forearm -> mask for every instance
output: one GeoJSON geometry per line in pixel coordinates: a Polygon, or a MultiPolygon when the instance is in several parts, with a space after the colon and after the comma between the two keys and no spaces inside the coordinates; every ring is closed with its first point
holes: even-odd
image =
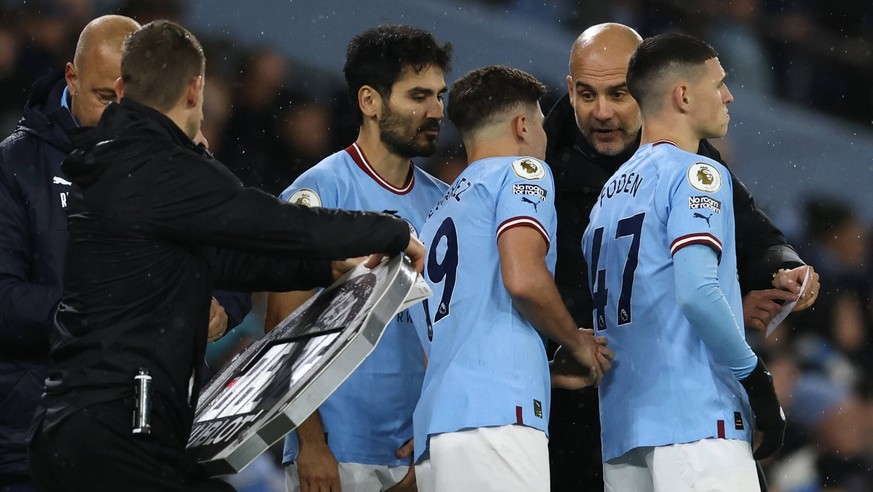
{"type": "Polygon", "coordinates": [[[296,431],[298,434],[299,445],[301,452],[306,448],[314,446],[318,447],[322,446],[326,446],[325,434],[319,411],[317,409],[305,420],[297,427],[296,431]]]}
{"type": "MultiPolygon", "coordinates": [[[[194,157],[183,161],[169,160],[154,170],[164,174],[160,182],[161,186],[148,196],[147,227],[167,239],[255,253],[314,259],[342,259],[377,253],[393,254],[404,250],[408,243],[410,234],[406,222],[385,214],[304,207],[282,202],[275,197],[255,188],[245,188],[233,174],[219,163],[194,157]]],[[[124,210],[119,210],[117,220],[129,220],[124,210]]]]}
{"type": "Polygon", "coordinates": [[[543,264],[542,270],[529,272],[529,276],[526,285],[510,291],[510,295],[516,308],[539,332],[562,346],[574,347],[579,343],[578,334],[578,329],[568,311],[567,311],[549,272],[543,264]]]}
{"type": "Polygon", "coordinates": [[[498,238],[498,248],[500,256],[503,283],[519,312],[542,334],[574,351],[580,347],[582,337],[574,321],[565,306],[545,261],[547,245],[537,231],[528,227],[519,227],[505,232],[498,238]]]}
{"type": "Polygon", "coordinates": [[[785,244],[770,246],[765,255],[765,259],[766,265],[770,267],[764,269],[770,274],[780,269],[790,269],[805,265],[805,263],[799,256],[792,246],[785,244]]]}
{"type": "Polygon", "coordinates": [[[716,360],[728,366],[738,379],[744,379],[754,368],[758,359],[745,340],[742,330],[728,302],[719,286],[717,273],[718,263],[716,254],[709,246],[699,245],[692,245],[681,249],[674,254],[673,260],[675,271],[676,299],[681,310],[691,324],[695,332],[714,355],[716,360]]]}
{"type": "Polygon", "coordinates": [[[330,261],[324,260],[301,260],[295,258],[256,254],[224,249],[211,250],[210,262],[213,267],[216,287],[229,290],[254,291],[278,291],[303,290],[330,285],[333,279],[330,261]]]}

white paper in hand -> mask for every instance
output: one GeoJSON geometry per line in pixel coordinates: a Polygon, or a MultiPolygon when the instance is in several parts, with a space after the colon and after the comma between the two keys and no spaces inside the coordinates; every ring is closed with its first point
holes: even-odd
{"type": "MultiPolygon", "coordinates": [[[[791,313],[797,302],[797,300],[789,302],[786,302],[779,311],[771,320],[766,330],[766,336],[769,336],[776,328],[791,313]]],[[[800,292],[798,295],[798,301],[805,292],[810,276],[810,270],[808,267],[802,282],[800,292]]]]}
{"type": "Polygon", "coordinates": [[[432,296],[434,294],[421,274],[418,274],[411,290],[409,294],[401,306],[400,311],[404,310],[432,296]]]}

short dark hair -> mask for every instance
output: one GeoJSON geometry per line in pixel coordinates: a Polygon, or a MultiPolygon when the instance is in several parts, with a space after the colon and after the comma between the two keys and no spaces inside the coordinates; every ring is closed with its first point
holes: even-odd
{"type": "Polygon", "coordinates": [[[170,110],[178,101],[187,85],[194,78],[205,73],[205,58],[201,44],[192,33],[175,23],[163,19],[149,23],[130,35],[123,44],[121,58],[121,75],[124,82],[124,96],[162,111],[170,110]]]}
{"type": "Polygon", "coordinates": [[[380,25],[355,36],[348,45],[344,70],[348,93],[352,106],[360,122],[363,118],[357,99],[359,90],[366,85],[372,87],[386,99],[390,97],[392,85],[398,80],[403,69],[409,67],[418,72],[430,66],[438,66],[444,73],[451,70],[452,45],[448,42],[440,47],[433,36],[426,31],[406,25],[380,25]]]}
{"type": "Polygon", "coordinates": [[[547,91],[546,87],[533,76],[521,70],[501,65],[491,65],[469,72],[456,81],[449,94],[448,109],[448,117],[461,133],[465,134],[480,127],[497,114],[519,104],[536,104],[547,91]]]}
{"type": "Polygon", "coordinates": [[[654,102],[649,99],[657,85],[657,81],[667,74],[682,71],[689,73],[700,69],[707,60],[718,57],[717,51],[709,44],[692,36],[676,33],[670,33],[655,36],[645,39],[636,49],[629,62],[627,76],[628,89],[643,110],[654,102]]]}

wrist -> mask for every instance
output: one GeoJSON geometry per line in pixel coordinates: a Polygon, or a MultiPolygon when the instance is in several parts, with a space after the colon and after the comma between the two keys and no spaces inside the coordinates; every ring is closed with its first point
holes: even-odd
{"type": "Polygon", "coordinates": [[[300,451],[308,451],[324,449],[328,447],[325,437],[323,434],[318,435],[312,434],[308,436],[304,437],[298,434],[299,447],[300,451]]]}
{"type": "Polygon", "coordinates": [[[778,275],[784,272],[787,272],[791,269],[785,268],[780,268],[780,269],[773,273],[771,277],[771,284],[775,289],[776,287],[776,279],[778,275]]]}
{"type": "Polygon", "coordinates": [[[588,347],[587,346],[594,340],[589,337],[580,329],[576,329],[570,343],[567,346],[567,350],[568,349],[573,353],[584,350],[588,347]]]}

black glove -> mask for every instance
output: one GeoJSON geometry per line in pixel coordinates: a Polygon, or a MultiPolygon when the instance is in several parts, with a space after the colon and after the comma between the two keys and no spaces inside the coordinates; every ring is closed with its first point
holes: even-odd
{"type": "Polygon", "coordinates": [[[762,440],[758,448],[754,452],[754,459],[758,460],[770,457],[782,447],[786,425],[785,417],[775,392],[772,377],[762,360],[758,358],[757,365],[748,377],[740,381],[747,393],[755,421],[755,428],[762,433],[762,440]]]}

